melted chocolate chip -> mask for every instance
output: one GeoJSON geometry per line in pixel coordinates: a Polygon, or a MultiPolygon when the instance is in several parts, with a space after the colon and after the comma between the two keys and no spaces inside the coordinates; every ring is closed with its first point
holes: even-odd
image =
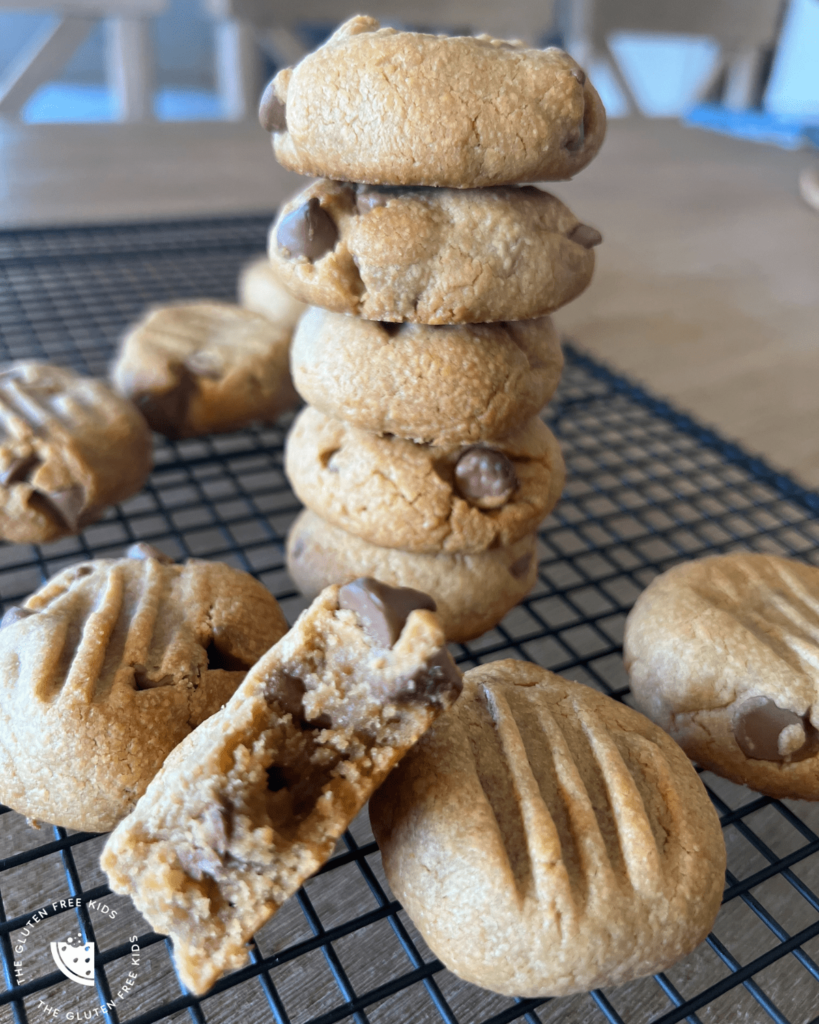
{"type": "Polygon", "coordinates": [[[584,86],[586,81],[586,75],[584,71],[580,68],[576,68],[571,71],[572,76],[576,79],[581,86],[584,86]]]}
{"type": "Polygon", "coordinates": [[[791,711],[780,708],[770,698],[756,697],[745,701],[736,709],[733,719],[733,730],[738,746],[747,757],[775,762],[784,762],[800,752],[809,742],[809,732],[814,731],[805,719],[791,711]]]}
{"type": "Polygon", "coordinates": [[[521,579],[525,577],[529,571],[533,558],[532,554],[526,554],[514,561],[509,567],[510,574],[516,579],[521,579]]]}
{"type": "Polygon", "coordinates": [[[356,209],[359,214],[366,214],[375,208],[387,206],[388,194],[379,191],[367,189],[358,193],[356,197],[356,209]]]}
{"type": "Polygon", "coordinates": [[[360,617],[363,627],[373,638],[379,646],[390,647],[398,640],[410,612],[416,609],[436,610],[436,604],[430,596],[412,588],[394,588],[367,576],[353,581],[341,587],[338,593],[339,608],[352,610],[360,617]]]}
{"type": "Polygon", "coordinates": [[[319,199],[315,196],[284,217],[279,225],[276,236],[278,245],[290,258],[303,256],[312,262],[320,258],[333,249],[338,238],[338,232],[335,224],[330,216],[321,206],[319,199]]]}
{"type": "Polygon", "coordinates": [[[455,467],[455,485],[459,494],[469,502],[488,507],[496,507],[507,500],[519,485],[513,464],[506,455],[494,449],[481,447],[473,447],[466,450],[460,457],[455,467]]]}
{"type": "Polygon", "coordinates": [[[159,549],[145,542],[138,542],[130,545],[126,552],[126,557],[130,559],[153,559],[164,564],[172,564],[174,560],[159,549]]]}
{"type": "Polygon", "coordinates": [[[55,520],[61,525],[66,527],[72,532],[77,533],[81,527],[81,515],[85,508],[85,493],[83,487],[75,486],[64,490],[50,493],[32,491],[27,500],[28,505],[50,519],[55,520]]]}
{"type": "Polygon", "coordinates": [[[602,236],[599,231],[587,225],[580,223],[566,236],[569,240],[589,250],[602,242],[602,236]]]}
{"type": "Polygon", "coordinates": [[[18,606],[11,606],[4,613],[0,622],[0,629],[37,614],[35,610],[25,608],[18,606]]]}
{"type": "Polygon", "coordinates": [[[177,438],[184,424],[190,399],[197,389],[195,376],[184,366],[179,366],[178,377],[173,387],[167,391],[160,393],[145,393],[136,397],[136,403],[152,429],[172,439],[177,438]]]}
{"type": "Polygon", "coordinates": [[[462,687],[462,676],[448,650],[443,648],[427,660],[425,664],[415,672],[396,681],[392,695],[394,700],[411,702],[416,700],[427,704],[453,692],[460,694],[462,687]]]}
{"type": "Polygon", "coordinates": [[[564,148],[571,153],[579,152],[583,147],[585,140],[585,124],[582,120],[577,129],[569,136],[564,144],[564,148]]]}
{"type": "Polygon", "coordinates": [[[28,478],[31,474],[41,463],[41,459],[35,454],[32,453],[28,455],[15,458],[0,474],[0,484],[7,486],[11,484],[20,482],[28,478]]]}
{"type": "Polygon", "coordinates": [[[274,85],[274,80],[270,80],[261,97],[258,114],[260,123],[264,130],[270,133],[282,131],[287,129],[286,116],[286,105],[277,97],[274,85]]]}

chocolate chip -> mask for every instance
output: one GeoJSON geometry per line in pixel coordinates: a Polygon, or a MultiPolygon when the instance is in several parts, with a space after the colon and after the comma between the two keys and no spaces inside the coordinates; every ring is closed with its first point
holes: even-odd
{"type": "Polygon", "coordinates": [[[599,231],[587,225],[580,223],[566,236],[569,240],[589,250],[602,242],[602,236],[599,231]]]}
{"type": "Polygon", "coordinates": [[[177,438],[184,424],[190,399],[197,389],[195,376],[184,366],[179,366],[177,380],[172,388],[162,393],[147,392],[136,397],[136,403],[152,429],[172,439],[177,438]]]}
{"type": "Polygon", "coordinates": [[[446,695],[459,694],[462,688],[462,676],[448,650],[442,648],[414,673],[397,680],[392,691],[393,699],[410,702],[417,701],[428,703],[446,695]]]}
{"type": "Polygon", "coordinates": [[[264,130],[271,133],[286,130],[286,105],[277,97],[274,85],[275,78],[269,82],[261,97],[258,114],[260,123],[264,130]]]}
{"type": "Polygon", "coordinates": [[[581,150],[585,141],[585,125],[583,120],[575,131],[571,134],[564,144],[564,148],[571,153],[575,153],[581,150]]]}
{"type": "Polygon", "coordinates": [[[356,199],[356,209],[359,214],[365,214],[369,212],[374,208],[383,207],[387,205],[388,194],[375,190],[368,189],[358,192],[356,199]]]}
{"type": "Polygon", "coordinates": [[[81,514],[85,508],[85,493],[83,487],[75,486],[64,490],[50,493],[45,493],[38,491],[32,491],[27,500],[28,505],[38,511],[42,515],[66,527],[72,532],[78,532],[81,526],[81,514]]]}
{"type": "Polygon", "coordinates": [[[509,566],[509,571],[512,576],[517,579],[522,579],[528,574],[533,558],[532,554],[526,554],[519,558],[509,566]]]}
{"type": "Polygon", "coordinates": [[[468,501],[479,506],[488,507],[496,507],[506,502],[519,485],[513,464],[506,455],[494,449],[477,446],[467,449],[459,458],[455,467],[455,485],[459,494],[468,501]]]}
{"type": "Polygon", "coordinates": [[[312,197],[305,203],[284,217],[277,230],[277,242],[290,258],[304,256],[312,262],[318,259],[333,249],[338,238],[338,232],[335,224],[330,216],[322,207],[317,197],[312,197]]]}
{"type": "Polygon", "coordinates": [[[201,881],[206,874],[214,878],[219,874],[222,867],[221,859],[212,851],[195,848],[177,847],[175,849],[176,856],[184,872],[195,881],[201,881]]]}
{"type": "Polygon", "coordinates": [[[770,698],[756,696],[745,701],[736,709],[733,719],[733,730],[738,746],[747,757],[775,762],[784,762],[804,748],[809,740],[808,732],[812,728],[802,717],[789,710],[779,708],[770,698]]]}
{"type": "Polygon", "coordinates": [[[36,469],[41,464],[41,460],[36,454],[32,453],[28,455],[15,458],[0,474],[0,483],[4,486],[23,481],[31,475],[32,471],[36,469]]]}
{"type": "Polygon", "coordinates": [[[268,681],[265,692],[265,697],[268,702],[276,702],[284,714],[290,714],[295,722],[300,720],[304,717],[303,698],[306,686],[302,680],[284,671],[279,671],[268,681]]]}
{"type": "Polygon", "coordinates": [[[338,593],[339,608],[354,611],[360,618],[364,629],[373,637],[379,646],[390,647],[397,641],[411,611],[418,609],[436,610],[436,604],[430,596],[412,588],[394,588],[370,577],[362,577],[341,587],[338,593]]]}
{"type": "Polygon", "coordinates": [[[35,610],[17,606],[11,606],[4,613],[0,622],[0,629],[4,628],[17,622],[36,614],[35,610]]]}
{"type": "Polygon", "coordinates": [[[586,75],[584,71],[580,68],[576,68],[571,71],[572,76],[577,80],[580,86],[584,86],[586,81],[586,75]]]}
{"type": "Polygon", "coordinates": [[[145,542],[138,542],[130,545],[126,552],[127,559],[153,559],[164,564],[172,564],[174,560],[156,547],[145,542]]]}

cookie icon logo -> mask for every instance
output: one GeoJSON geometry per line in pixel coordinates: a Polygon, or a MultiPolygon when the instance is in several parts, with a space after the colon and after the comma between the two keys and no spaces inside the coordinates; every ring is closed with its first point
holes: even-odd
{"type": "Polygon", "coordinates": [[[51,942],[50,947],[55,964],[64,975],[75,983],[85,986],[93,986],[95,969],[94,958],[95,943],[91,942],[83,944],[81,934],[77,932],[76,937],[70,934],[65,941],[51,942]]]}

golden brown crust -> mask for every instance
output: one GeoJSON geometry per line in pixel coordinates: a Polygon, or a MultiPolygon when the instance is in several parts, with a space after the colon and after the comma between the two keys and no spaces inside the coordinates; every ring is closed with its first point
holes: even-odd
{"type": "Polygon", "coordinates": [[[491,441],[512,432],[549,402],[558,384],[564,361],[557,333],[550,318],[499,324],[447,326],[408,324],[392,329],[381,324],[310,307],[295,332],[291,356],[294,384],[303,398],[323,412],[362,429],[438,445],[491,441]]]}
{"type": "Polygon", "coordinates": [[[563,995],[627,981],[666,968],[704,939],[717,914],[724,884],[725,854],[719,820],[695,771],[673,740],[641,715],[601,694],[526,662],[506,660],[469,670],[461,699],[414,748],[370,801],[371,820],[389,883],[433,952],[459,977],[504,994],[535,997],[563,995]]]}
{"type": "Polygon", "coordinates": [[[455,467],[469,448],[438,448],[397,438],[387,438],[354,428],[308,407],[299,414],[287,438],[285,470],[296,495],[309,508],[330,523],[375,545],[422,553],[478,553],[493,547],[510,545],[533,532],[558,501],[566,475],[558,443],[544,423],[536,416],[514,433],[478,450],[502,453],[514,470],[517,484],[503,503],[487,509],[459,493],[455,467]]]}
{"type": "Polygon", "coordinates": [[[740,552],[694,560],[677,566],[655,579],[639,598],[627,620],[623,652],[635,698],[641,710],[671,734],[693,760],[723,776],[774,797],[819,800],[819,745],[813,732],[819,724],[819,568],[771,555],[740,552]],[[802,720],[808,743],[802,752],[781,762],[748,756],[738,745],[734,717],[745,702],[765,697],[802,720]]]}
{"type": "Polygon", "coordinates": [[[0,628],[0,801],[29,817],[80,830],[107,831],[130,812],[169,752],[193,729],[229,699],[251,665],[288,629],[275,599],[259,581],[224,564],[194,561],[175,566],[151,557],[97,560],[73,565],[57,575],[24,602],[22,617],[0,628]]]}
{"type": "Polygon", "coordinates": [[[535,50],[487,37],[448,37],[381,29],[374,18],[357,16],[344,23],[326,43],[292,69],[281,70],[274,81],[275,95],[286,108],[286,130],[273,134],[275,156],[286,168],[311,176],[380,184],[469,188],[571,178],[597,154],[605,133],[605,111],[598,95],[574,60],[558,49],[535,50]]]}
{"type": "Polygon", "coordinates": [[[288,533],[287,563],[290,574],[303,594],[310,599],[330,583],[344,583],[363,575],[373,576],[392,586],[407,586],[430,594],[436,602],[438,615],[448,640],[462,642],[479,636],[497,624],[531,589],[537,577],[536,534],[530,534],[508,547],[498,547],[476,554],[421,554],[376,546],[326,522],[310,510],[303,510],[288,533]]]}
{"type": "Polygon", "coordinates": [[[269,256],[283,282],[295,296],[311,304],[372,320],[448,324],[527,320],[548,314],[578,296],[589,284],[594,266],[593,246],[601,236],[581,225],[572,212],[554,197],[536,188],[491,188],[474,190],[394,188],[376,189],[320,179],[284,205],[270,231],[269,256]],[[313,197],[334,224],[338,235],[333,248],[315,259],[286,248],[278,237],[281,223],[304,212],[313,197]]]}
{"type": "Polygon", "coordinates": [[[79,531],[100,517],[107,506],[130,497],[143,486],[152,466],[152,440],[144,419],[130,401],[115,394],[103,381],[81,376],[66,368],[23,360],[0,369],[0,537],[19,543],[44,543],[79,531]]]}

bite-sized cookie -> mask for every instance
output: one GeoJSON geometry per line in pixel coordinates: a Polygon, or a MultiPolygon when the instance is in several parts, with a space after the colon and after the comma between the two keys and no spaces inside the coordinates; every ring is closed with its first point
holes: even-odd
{"type": "Polygon", "coordinates": [[[444,645],[444,636],[427,595],[388,588],[372,579],[326,589],[282,640],[261,659],[227,705],[178,746],[133,812],[110,837],[100,860],[115,892],[128,894],[156,930],[171,936],[180,977],[192,992],[203,993],[225,971],[246,963],[249,939],[330,855],[344,830],[395,764],[461,691],[461,676],[444,645]]]}
{"type": "Polygon", "coordinates": [[[305,303],[292,296],[282,282],[280,274],[265,255],[246,264],[241,270],[238,281],[238,302],[244,307],[265,316],[274,323],[288,331],[292,332],[307,307],[305,303]]]}
{"type": "Polygon", "coordinates": [[[565,477],[564,463],[555,437],[538,417],[533,417],[521,428],[493,444],[437,448],[394,437],[382,437],[328,417],[309,406],[300,412],[286,440],[285,470],[295,493],[305,505],[325,520],[373,544],[416,552],[476,553],[498,546],[507,546],[533,532],[559,500],[565,477]]]}
{"type": "Polygon", "coordinates": [[[0,628],[0,801],[30,818],[81,830],[108,831],[130,812],[170,751],[190,732],[229,699],[255,661],[284,634],[288,626],[275,599],[258,580],[224,564],[191,560],[178,566],[154,549],[136,544],[127,558],[88,561],[66,568],[18,607],[7,609],[0,628]]]}
{"type": "Polygon", "coordinates": [[[636,703],[644,713],[668,731],[694,761],[718,774],[763,793],[780,798],[819,800],[819,568],[769,554],[738,553],[703,558],[680,564],[655,579],[639,597],[625,624],[624,657],[636,703]]]}
{"type": "Polygon", "coordinates": [[[283,206],[268,238],[270,259],[288,288],[301,300],[332,310],[372,320],[434,324],[477,323],[537,318],[551,312],[579,295],[590,281],[594,265],[593,248],[603,239],[596,230],[582,223],[559,200],[535,187],[477,189],[388,188],[319,180],[283,206]]]}
{"type": "Polygon", "coordinates": [[[550,318],[486,325],[439,326],[382,324],[311,308],[304,316],[294,336],[290,359],[294,383],[302,397],[321,411],[362,429],[442,446],[489,441],[505,436],[542,409],[554,394],[564,364],[559,338],[550,318]]]}
{"type": "Polygon", "coordinates": [[[173,439],[238,430],[255,422],[273,422],[284,410],[298,403],[289,374],[289,347],[293,329],[274,324],[266,316],[233,304],[209,301],[169,305],[153,309],[125,335],[110,375],[117,389],[136,403],[153,429],[173,439]]]}
{"type": "Polygon", "coordinates": [[[275,156],[286,167],[300,174],[376,184],[468,188],[570,178],[589,163],[603,142],[606,119],[602,102],[583,71],[566,53],[554,48],[540,50],[483,36],[455,37],[382,29],[372,17],[356,16],[344,23],[325,44],[294,67],[281,70],[265,90],[259,110],[262,126],[272,133],[275,156]]]}
{"type": "Polygon", "coordinates": [[[422,554],[377,546],[326,522],[313,512],[305,509],[295,521],[288,535],[287,548],[287,569],[302,593],[311,599],[330,583],[345,583],[363,574],[376,577],[392,586],[417,589],[429,594],[435,601],[438,615],[448,640],[462,642],[475,638],[494,626],[530,591],[537,577],[536,534],[531,534],[507,547],[498,547],[476,554],[422,554]]]}
{"type": "Polygon", "coordinates": [[[100,517],[107,506],[130,497],[143,486],[152,466],[152,440],[144,419],[132,403],[114,394],[104,382],[79,375],[70,370],[48,364],[28,361],[0,366],[0,538],[16,542],[44,543],[79,531],[100,517]]]}
{"type": "Polygon", "coordinates": [[[559,996],[622,983],[666,968],[703,941],[718,914],[724,883],[726,856],[719,820],[696,773],[679,747],[647,718],[600,693],[523,661],[504,659],[467,671],[461,698],[409,754],[370,801],[370,817],[390,886],[433,952],[460,978],[510,996],[559,996]]]}

